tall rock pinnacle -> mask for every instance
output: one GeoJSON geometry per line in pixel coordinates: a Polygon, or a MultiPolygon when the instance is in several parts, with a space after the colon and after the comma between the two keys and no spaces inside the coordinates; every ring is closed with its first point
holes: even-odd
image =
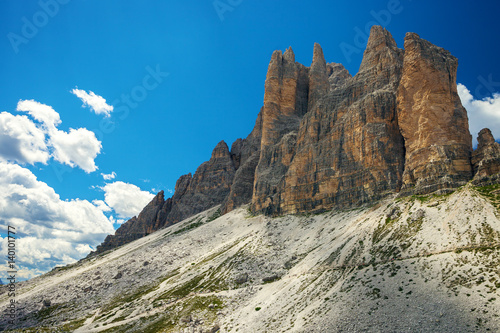
{"type": "Polygon", "coordinates": [[[315,43],[314,46],[313,58],[309,74],[309,89],[308,106],[308,110],[311,110],[316,102],[327,93],[329,89],[329,85],[327,73],[327,67],[322,48],[318,43],[315,43]]]}
{"type": "Polygon", "coordinates": [[[420,193],[427,193],[442,189],[454,188],[470,180],[472,176],[472,170],[470,157],[472,150],[472,140],[469,131],[467,112],[463,107],[457,92],[456,77],[458,61],[449,52],[422,39],[416,33],[408,33],[405,38],[405,48],[403,73],[399,86],[397,97],[399,126],[405,141],[406,155],[403,182],[403,192],[407,190],[420,193]]]}

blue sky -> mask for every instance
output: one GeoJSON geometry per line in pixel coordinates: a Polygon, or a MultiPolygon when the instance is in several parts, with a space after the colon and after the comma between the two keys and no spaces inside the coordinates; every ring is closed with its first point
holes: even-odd
{"type": "Polygon", "coordinates": [[[0,4],[0,111],[9,124],[31,123],[40,130],[47,147],[28,147],[28,155],[42,149],[46,156],[21,156],[8,145],[9,134],[0,139],[0,160],[4,165],[0,182],[5,194],[0,219],[3,225],[17,223],[24,241],[19,244],[22,276],[26,278],[83,256],[124,220],[131,216],[158,190],[172,191],[179,176],[191,172],[210,157],[211,151],[221,139],[229,143],[250,133],[262,103],[267,66],[273,50],[293,47],[298,61],[308,66],[311,62],[314,42],[321,43],[328,62],[342,63],[354,76],[361,61],[367,31],[372,24],[384,25],[402,48],[405,33],[410,31],[448,50],[459,59],[458,79],[460,92],[471,119],[471,131],[490,125],[495,136],[500,136],[500,84],[498,15],[500,8],[498,1],[483,1],[478,4],[470,1],[285,1],[261,2],[244,0],[156,1],[43,0],[35,1],[2,0],[0,4]],[[41,112],[50,115],[58,114],[60,121],[34,119],[41,112]],[[15,183],[23,187],[23,193],[16,193],[15,183]],[[22,211],[28,203],[39,208],[22,211]],[[89,97],[86,107],[78,96],[89,97]],[[106,105],[113,106],[113,111],[106,111],[106,105]],[[94,220],[82,223],[82,218],[94,220]]]}

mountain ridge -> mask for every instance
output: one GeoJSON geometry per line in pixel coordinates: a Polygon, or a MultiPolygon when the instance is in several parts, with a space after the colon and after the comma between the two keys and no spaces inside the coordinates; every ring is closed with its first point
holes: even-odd
{"type": "Polygon", "coordinates": [[[297,63],[291,47],[284,51],[273,51],[265,82],[264,105],[258,115],[253,131],[244,139],[237,139],[229,150],[223,140],[216,146],[209,161],[202,164],[195,173],[181,176],[177,182],[173,198],[164,199],[164,192],[159,192],[140,214],[123,224],[114,235],[109,235],[91,256],[122,245],[217,205],[223,215],[244,204],[250,204],[251,212],[275,216],[293,213],[319,212],[341,207],[352,207],[377,201],[391,194],[407,195],[449,192],[473,179],[477,183],[486,182],[500,170],[500,151],[490,144],[488,149],[479,147],[473,155],[466,111],[459,100],[456,85],[457,59],[449,52],[411,33],[406,34],[404,50],[399,48],[390,33],[380,26],[373,26],[359,71],[354,77],[340,64],[327,63],[320,45],[315,43],[311,67],[297,63]]]}

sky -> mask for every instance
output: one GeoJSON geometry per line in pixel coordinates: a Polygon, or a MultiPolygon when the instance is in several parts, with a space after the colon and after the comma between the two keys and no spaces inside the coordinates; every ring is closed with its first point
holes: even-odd
{"type": "MultiPolygon", "coordinates": [[[[327,62],[341,63],[354,75],[359,69],[370,26],[377,24],[388,28],[400,48],[406,32],[416,32],[423,38],[448,50],[459,59],[458,92],[469,113],[470,129],[474,137],[481,128],[488,126],[496,137],[500,137],[500,104],[499,29],[496,22],[500,8],[499,1],[429,1],[425,0],[347,1],[283,1],[262,2],[243,0],[147,1],[113,0],[47,0],[33,1],[1,0],[0,5],[0,216],[1,258],[8,253],[7,226],[16,227],[16,264],[19,279],[27,279],[85,256],[125,221],[139,212],[160,189],[170,196],[179,177],[195,170],[203,162],[209,159],[212,150],[221,139],[229,144],[251,132],[262,103],[267,66],[273,51],[293,46],[297,61],[310,66],[315,41],[322,45],[327,62]]],[[[0,278],[6,278],[7,261],[0,259],[0,278]]]]}

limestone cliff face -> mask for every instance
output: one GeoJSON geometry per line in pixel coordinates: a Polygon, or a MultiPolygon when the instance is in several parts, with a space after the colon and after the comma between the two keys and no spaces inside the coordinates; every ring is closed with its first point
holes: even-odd
{"type": "Polygon", "coordinates": [[[166,200],[161,191],[141,213],[124,224],[98,248],[98,252],[126,243],[217,205],[221,205],[221,212],[226,213],[248,202],[253,212],[274,215],[309,212],[348,207],[376,201],[389,194],[409,195],[451,190],[469,181],[484,182],[500,181],[500,146],[486,128],[480,132],[478,149],[473,153],[467,114],[458,97],[456,83],[457,59],[447,51],[424,40],[414,33],[407,33],[403,49],[399,49],[390,33],[382,27],[373,26],[359,71],[353,78],[341,64],[327,63],[319,43],[314,45],[311,67],[307,67],[295,61],[293,50],[275,51],[271,57],[265,83],[264,103],[252,132],[244,139],[235,140],[230,150],[222,140],[215,148],[209,161],[202,164],[195,173],[182,176],[177,182],[174,195],[166,200]]]}
{"type": "Polygon", "coordinates": [[[169,223],[176,223],[192,215],[222,203],[229,193],[235,174],[236,170],[227,145],[223,140],[214,149],[210,160],[200,165],[190,181],[183,195],[174,204],[171,211],[168,216],[169,223]]]}
{"type": "Polygon", "coordinates": [[[384,28],[374,27],[372,31],[359,73],[320,99],[304,117],[300,125],[293,160],[282,182],[280,201],[270,210],[279,213],[293,213],[329,209],[335,206],[341,207],[364,203],[381,197],[388,192],[397,190],[400,185],[403,171],[403,141],[399,132],[396,115],[396,104],[395,91],[401,74],[402,62],[402,51],[398,48],[389,33],[384,28]]]}
{"type": "Polygon", "coordinates": [[[458,61],[449,52],[422,39],[417,34],[408,33],[405,38],[405,51],[403,73],[399,86],[397,99],[398,105],[398,116],[401,132],[405,140],[406,155],[405,160],[405,169],[403,179],[403,191],[414,193],[428,193],[442,189],[455,188],[470,180],[472,176],[472,170],[470,157],[472,150],[472,140],[469,131],[467,112],[462,105],[457,92],[456,75],[458,61]]]}
{"type": "Polygon", "coordinates": [[[273,53],[268,69],[265,85],[264,105],[262,111],[262,135],[259,159],[255,174],[252,202],[255,210],[260,211],[268,207],[274,199],[275,194],[279,191],[278,187],[288,167],[291,158],[290,154],[293,150],[293,137],[298,129],[302,117],[308,110],[309,80],[309,69],[295,61],[294,52],[290,47],[283,55],[280,50],[273,53]]]}

